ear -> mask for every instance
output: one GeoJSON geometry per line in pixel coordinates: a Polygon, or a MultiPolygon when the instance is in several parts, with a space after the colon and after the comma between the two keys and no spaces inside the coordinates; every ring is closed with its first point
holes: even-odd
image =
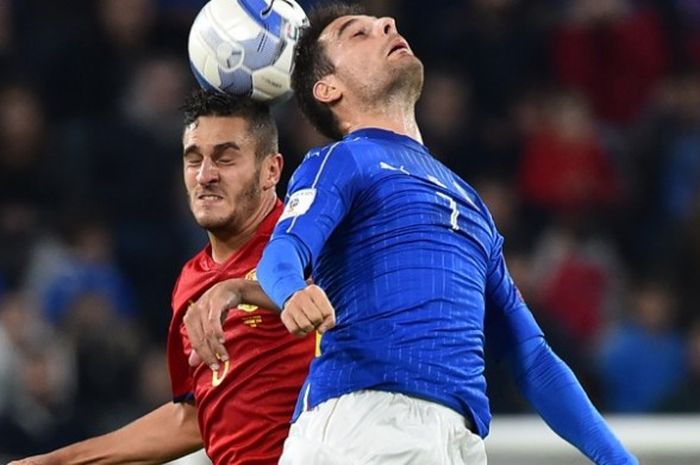
{"type": "Polygon", "coordinates": [[[343,92],[342,86],[339,80],[332,75],[329,75],[316,82],[313,88],[313,94],[315,99],[324,104],[331,104],[336,102],[341,99],[343,92]]]}
{"type": "Polygon", "coordinates": [[[262,163],[261,172],[261,185],[263,190],[274,189],[279,182],[284,164],[282,155],[278,153],[266,156],[262,163]]]}

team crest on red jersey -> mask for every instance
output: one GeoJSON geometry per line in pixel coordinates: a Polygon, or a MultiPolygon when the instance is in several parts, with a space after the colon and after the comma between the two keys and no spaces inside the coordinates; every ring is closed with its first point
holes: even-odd
{"type": "MultiPolygon", "coordinates": [[[[242,317],[243,323],[253,328],[259,326],[262,322],[262,316],[258,314],[254,315],[247,315],[242,317]]],[[[247,313],[252,313],[256,311],[260,307],[253,305],[245,304],[241,304],[236,308],[247,313]]],[[[245,279],[252,281],[257,281],[256,269],[254,268],[245,275],[245,279]]]]}

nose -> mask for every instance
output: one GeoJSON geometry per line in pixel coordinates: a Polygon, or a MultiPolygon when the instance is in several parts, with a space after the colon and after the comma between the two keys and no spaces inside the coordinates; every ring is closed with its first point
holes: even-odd
{"type": "Polygon", "coordinates": [[[208,185],[214,182],[218,181],[219,175],[218,169],[215,164],[212,160],[208,158],[204,158],[202,161],[196,176],[196,180],[199,184],[204,185],[208,185]]]}
{"type": "Polygon", "coordinates": [[[381,31],[384,35],[389,35],[397,33],[396,23],[394,18],[388,17],[383,17],[378,19],[378,23],[381,31]]]}

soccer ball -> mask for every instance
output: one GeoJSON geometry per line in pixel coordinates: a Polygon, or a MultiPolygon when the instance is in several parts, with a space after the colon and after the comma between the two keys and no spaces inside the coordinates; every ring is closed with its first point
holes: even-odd
{"type": "Polygon", "coordinates": [[[188,45],[189,60],[194,74],[201,87],[208,90],[216,90],[240,96],[249,96],[259,101],[281,100],[291,93],[291,76],[295,47],[302,27],[308,26],[308,20],[302,8],[293,0],[210,0],[202,9],[194,21],[190,30],[188,45]]]}

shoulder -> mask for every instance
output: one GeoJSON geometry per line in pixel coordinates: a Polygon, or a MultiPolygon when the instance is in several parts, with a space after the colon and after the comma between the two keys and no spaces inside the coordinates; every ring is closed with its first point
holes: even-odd
{"type": "Polygon", "coordinates": [[[457,175],[452,172],[453,182],[454,187],[468,203],[472,205],[475,209],[491,223],[494,223],[488,207],[474,187],[457,175]]]}
{"type": "Polygon", "coordinates": [[[307,152],[303,159],[302,164],[322,164],[331,160],[337,160],[350,158],[354,160],[357,155],[361,152],[362,148],[360,144],[354,140],[350,139],[343,139],[324,146],[315,147],[307,152]]]}
{"type": "Polygon", "coordinates": [[[353,137],[349,136],[341,140],[322,146],[313,148],[304,156],[304,161],[309,161],[317,159],[323,160],[330,157],[337,158],[343,157],[347,159],[358,160],[360,156],[363,159],[374,156],[379,156],[385,154],[387,150],[386,145],[374,139],[360,136],[353,137]]]}
{"type": "Polygon", "coordinates": [[[182,288],[197,278],[197,277],[205,267],[205,263],[208,253],[207,251],[208,245],[192,257],[183,265],[174,285],[173,294],[177,294],[182,288]]]}
{"type": "Polygon", "coordinates": [[[353,140],[344,139],[327,145],[313,148],[307,152],[302,161],[293,174],[290,185],[301,183],[305,185],[314,184],[322,177],[330,173],[333,179],[355,177],[363,172],[363,159],[360,155],[364,150],[353,140]]]}

